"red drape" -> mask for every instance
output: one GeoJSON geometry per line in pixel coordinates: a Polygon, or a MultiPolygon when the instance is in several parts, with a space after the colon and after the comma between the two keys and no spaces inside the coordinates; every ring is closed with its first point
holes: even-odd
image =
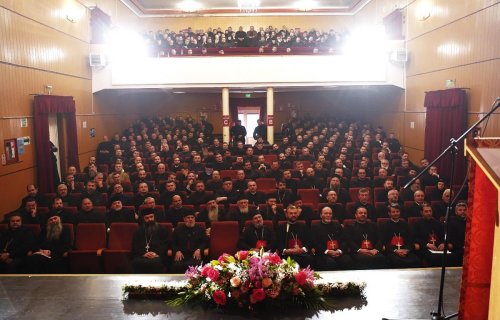
{"type": "MultiPolygon", "coordinates": [[[[426,93],[424,106],[427,108],[426,115],[425,144],[425,156],[430,162],[434,159],[445,149],[449,146],[451,138],[457,138],[464,133],[467,128],[467,96],[465,91],[461,89],[451,89],[428,92],[426,93]]],[[[461,184],[465,176],[466,164],[466,158],[464,157],[463,142],[458,143],[458,151],[456,159],[456,169],[454,179],[454,184],[461,184]]],[[[446,155],[441,160],[436,163],[438,167],[438,172],[443,176],[447,178],[451,177],[450,155],[446,155]]]]}
{"type": "Polygon", "coordinates": [[[36,147],[37,175],[39,188],[42,193],[51,192],[55,192],[54,169],[51,163],[48,117],[49,114],[63,114],[66,125],[67,159],[68,165],[72,165],[76,167],[79,172],[80,169],[78,155],[77,133],[75,112],[76,110],[74,97],[46,95],[35,96],[34,103],[34,123],[36,147]]]}
{"type": "Polygon", "coordinates": [[[470,182],[467,221],[461,290],[459,308],[459,319],[467,320],[484,319],[488,319],[488,313],[490,290],[494,235],[495,222],[498,205],[498,193],[495,187],[483,171],[479,165],[472,161],[469,177],[470,182]]]}

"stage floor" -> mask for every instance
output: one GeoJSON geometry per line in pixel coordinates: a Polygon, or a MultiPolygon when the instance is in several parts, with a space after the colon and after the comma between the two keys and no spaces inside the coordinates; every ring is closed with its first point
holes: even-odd
{"type": "MultiPolygon", "coordinates": [[[[146,301],[124,300],[122,296],[122,286],[126,284],[158,284],[166,280],[182,280],[185,276],[169,275],[142,276],[138,275],[106,275],[10,276],[0,276],[0,319],[188,319],[247,319],[249,315],[225,314],[215,311],[206,311],[199,309],[169,307],[162,301],[146,301]]],[[[429,313],[437,308],[441,269],[413,269],[409,270],[381,270],[322,272],[321,274],[327,281],[366,281],[366,300],[356,299],[342,299],[335,302],[335,310],[321,312],[316,315],[305,313],[284,314],[282,311],[263,317],[269,319],[343,319],[356,320],[389,318],[390,319],[430,319],[429,313]]],[[[447,314],[456,312],[458,307],[462,268],[447,268],[444,295],[444,309],[447,314]]]]}

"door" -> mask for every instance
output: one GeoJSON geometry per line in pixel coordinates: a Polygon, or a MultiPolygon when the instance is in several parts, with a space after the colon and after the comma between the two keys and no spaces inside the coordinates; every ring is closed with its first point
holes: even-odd
{"type": "Polygon", "coordinates": [[[246,139],[246,143],[253,145],[257,141],[253,137],[253,133],[258,124],[257,122],[260,117],[260,106],[252,106],[250,107],[238,107],[238,119],[242,121],[242,125],[246,128],[247,134],[246,139]]]}

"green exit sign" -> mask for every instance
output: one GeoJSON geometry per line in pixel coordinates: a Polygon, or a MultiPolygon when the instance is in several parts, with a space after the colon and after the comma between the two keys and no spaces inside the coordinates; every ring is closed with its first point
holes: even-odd
{"type": "Polygon", "coordinates": [[[252,96],[252,94],[250,93],[245,93],[245,98],[251,98],[252,96]]]}

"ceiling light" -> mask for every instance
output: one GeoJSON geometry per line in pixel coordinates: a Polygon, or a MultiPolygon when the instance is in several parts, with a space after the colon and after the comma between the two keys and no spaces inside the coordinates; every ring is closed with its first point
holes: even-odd
{"type": "Polygon", "coordinates": [[[308,0],[302,0],[295,2],[294,7],[298,10],[306,12],[311,10],[317,7],[317,5],[316,1],[308,0]]]}
{"type": "Polygon", "coordinates": [[[202,7],[200,3],[192,0],[186,0],[182,2],[177,6],[184,12],[192,13],[197,11],[202,7]]]}

